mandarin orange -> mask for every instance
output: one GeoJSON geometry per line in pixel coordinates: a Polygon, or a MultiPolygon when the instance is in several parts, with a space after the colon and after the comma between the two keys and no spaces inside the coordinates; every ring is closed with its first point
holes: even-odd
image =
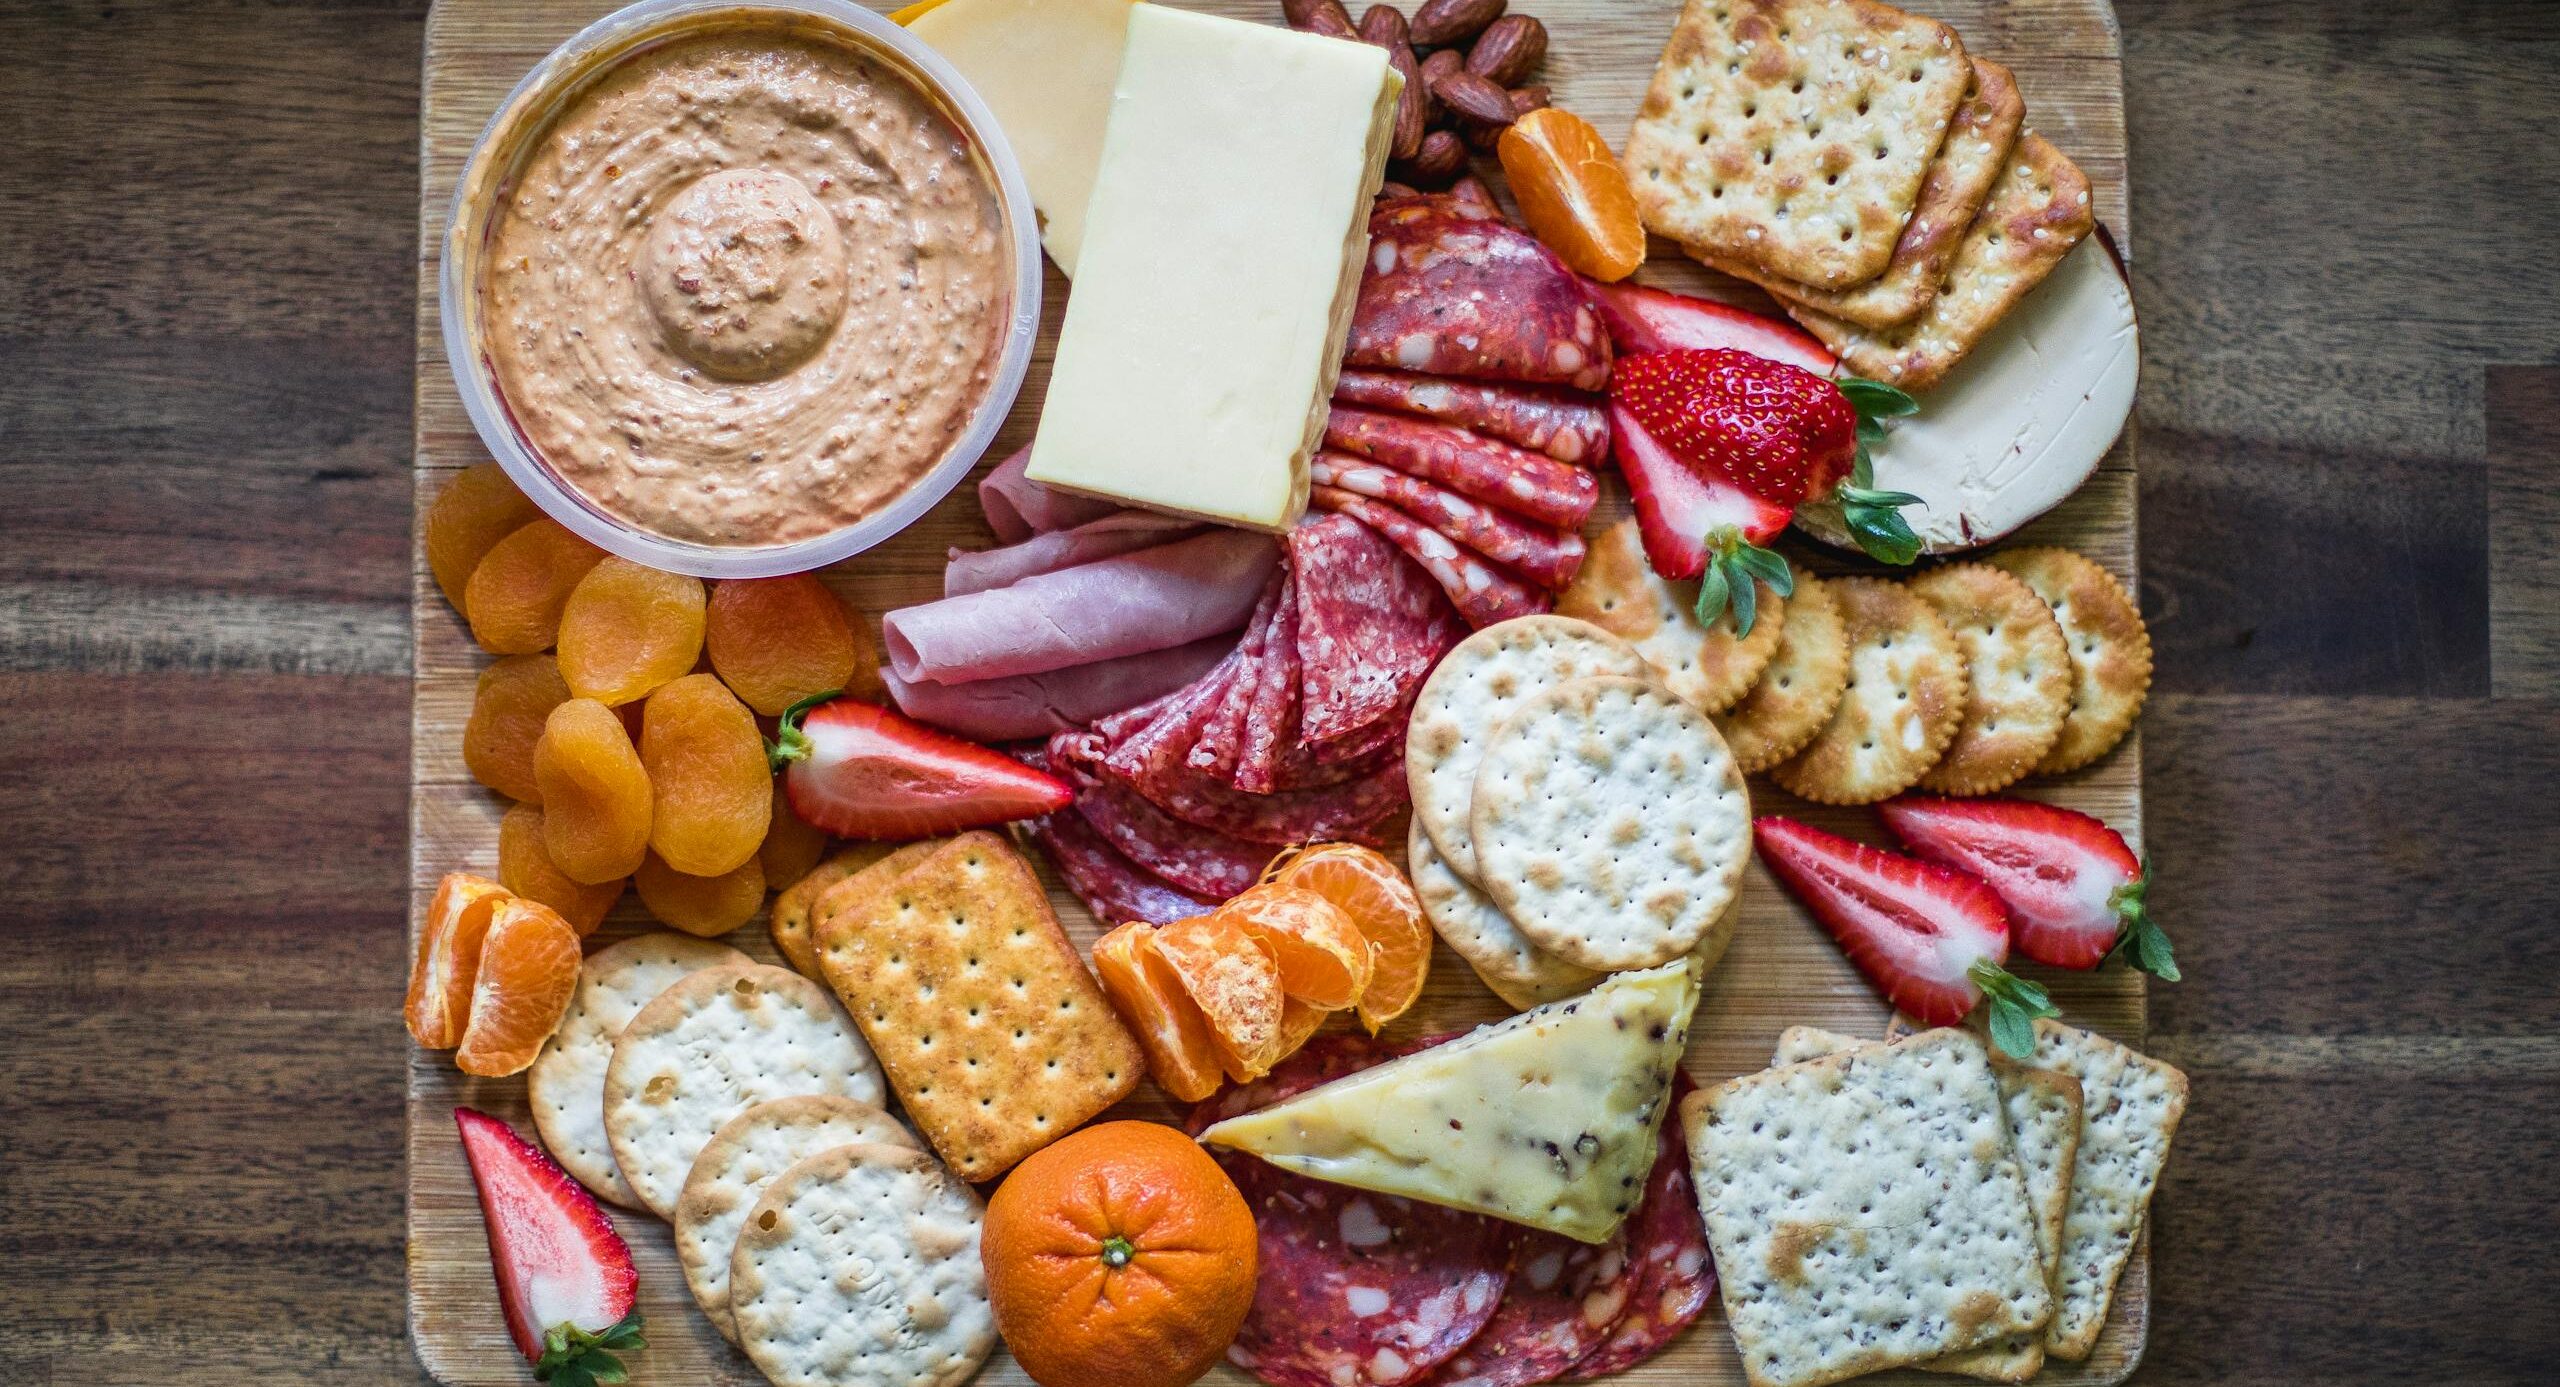
{"type": "Polygon", "coordinates": [[[1234,919],[1270,953],[1278,971],[1283,994],[1322,1011],[1352,1007],[1366,991],[1374,972],[1373,954],[1362,931],[1346,913],[1323,896],[1302,887],[1275,883],[1258,886],[1220,906],[1219,913],[1234,919]]]}
{"type": "Polygon", "coordinates": [[[1208,1023],[1214,1047],[1227,1074],[1241,1083],[1266,1073],[1279,1060],[1278,1040],[1283,997],[1277,967],[1268,951],[1232,917],[1216,912],[1159,926],[1153,936],[1154,947],[1208,1023]]]}
{"type": "Polygon", "coordinates": [[[412,972],[404,1001],[404,1022],[418,1045],[434,1049],[450,1048],[460,1043],[466,1029],[471,991],[495,905],[509,896],[500,883],[466,873],[449,873],[440,881],[420,926],[412,972]]]}
{"type": "Polygon", "coordinates": [[[1349,917],[1369,943],[1374,961],[1370,978],[1356,1005],[1362,1024],[1372,1034],[1410,1009],[1419,997],[1428,974],[1433,936],[1416,895],[1403,873],[1381,854],[1364,846],[1337,843],[1312,846],[1272,864],[1266,883],[1307,889],[1328,900],[1349,917]]]}
{"type": "Polygon", "coordinates": [[[1221,1069],[1207,1019],[1184,991],[1180,981],[1155,947],[1153,924],[1133,921],[1119,925],[1094,943],[1091,956],[1098,979],[1119,1016],[1140,1041],[1156,1083],[1179,1102],[1197,1102],[1215,1092],[1221,1081],[1221,1069]]]}
{"type": "Polygon", "coordinates": [[[454,1055],[457,1068],[480,1077],[500,1077],[528,1069],[564,1016],[579,980],[582,959],[578,936],[568,922],[547,906],[510,896],[495,905],[471,990],[469,1024],[454,1055]]]}
{"type": "Polygon", "coordinates": [[[1529,230],[1577,271],[1606,283],[1624,279],[1643,263],[1648,243],[1628,177],[1600,134],[1588,121],[1560,108],[1548,107],[1530,112],[1502,131],[1495,149],[1529,230]]]}

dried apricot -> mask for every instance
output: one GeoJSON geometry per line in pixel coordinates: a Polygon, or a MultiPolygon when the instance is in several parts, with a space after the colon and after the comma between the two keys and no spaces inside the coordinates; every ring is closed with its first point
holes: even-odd
{"type": "Polygon", "coordinates": [[[1623,279],[1643,263],[1648,242],[1628,177],[1599,132],[1585,120],[1561,108],[1547,107],[1527,113],[1502,132],[1495,149],[1529,230],[1577,271],[1607,283],[1623,279]]]}
{"type": "Polygon", "coordinates": [[[780,578],[728,581],[717,584],[710,597],[705,644],[712,667],[738,696],[761,715],[779,715],[800,699],[835,688],[875,701],[884,694],[877,675],[878,655],[866,624],[814,575],[804,574],[780,578]]]}
{"type": "Polygon", "coordinates": [[[1373,951],[1359,928],[1347,914],[1323,896],[1302,887],[1268,884],[1253,888],[1222,906],[1219,913],[1235,920],[1271,955],[1285,996],[1323,1011],[1354,1006],[1369,985],[1373,971],[1373,951]]]}
{"type": "Polygon", "coordinates": [[[696,876],[678,872],[653,852],[644,861],[633,880],[642,904],[661,922],[694,936],[713,937],[733,931],[754,917],[765,901],[765,879],[757,860],[751,855],[742,866],[719,876],[696,876]]]}
{"type": "Polygon", "coordinates": [[[576,585],[605,557],[605,552],[547,518],[534,520],[499,540],[473,570],[467,584],[464,610],[476,641],[495,654],[533,654],[550,649],[555,642],[563,608],[576,585]]]}
{"type": "Polygon", "coordinates": [[[544,844],[553,863],[574,881],[601,885],[636,871],[649,846],[653,807],[651,779],[615,712],[594,700],[571,699],[553,710],[534,752],[535,771],[542,792],[544,844]]]}
{"type": "Polygon", "coordinates": [[[769,888],[777,890],[788,889],[814,868],[827,851],[830,836],[800,819],[790,808],[781,777],[774,777],[770,824],[757,856],[769,888]]]}
{"type": "Polygon", "coordinates": [[[415,959],[404,1003],[404,1022],[417,1043],[428,1048],[450,1048],[460,1042],[466,1026],[470,993],[494,907],[508,895],[499,883],[465,873],[450,873],[441,879],[420,925],[415,959]]]}
{"type": "Polygon", "coordinates": [[[560,618],[557,641],[561,674],[576,695],[617,706],[643,698],[651,690],[692,671],[702,648],[706,600],[704,586],[698,578],[664,572],[615,556],[594,565],[571,592],[560,618]]]}
{"type": "Polygon", "coordinates": [[[764,743],[751,713],[714,675],[688,675],[656,689],[647,699],[639,754],[656,796],[648,846],[677,871],[713,878],[731,872],[755,856],[769,826],[774,791],[764,743]]]}
{"type": "Polygon", "coordinates": [[[541,517],[541,511],[519,491],[496,462],[486,462],[466,468],[449,480],[428,508],[423,521],[423,546],[434,581],[457,612],[465,611],[465,589],[473,571],[493,546],[517,529],[541,517]]]}
{"type": "Polygon", "coordinates": [[[577,933],[555,912],[539,903],[508,896],[495,906],[472,989],[469,1023],[453,1058],[463,1072],[484,1077],[512,1075],[529,1067],[564,1016],[580,978],[582,959],[577,933]]]}
{"type": "Polygon", "coordinates": [[[1219,1056],[1207,1020],[1155,947],[1155,925],[1133,921],[1116,927],[1095,942],[1092,949],[1093,968],[1116,1011],[1141,1042],[1153,1078],[1171,1096],[1180,1102],[1196,1102],[1216,1091],[1221,1081],[1219,1056]]]}
{"type": "Polygon", "coordinates": [[[497,856],[499,882],[512,894],[550,907],[567,921],[581,938],[592,933],[622,894],[627,881],[619,878],[603,884],[581,883],[560,870],[552,860],[544,843],[543,812],[538,806],[521,803],[511,808],[500,823],[497,856]]]}
{"type": "Polygon", "coordinates": [[[573,696],[551,655],[537,654],[501,658],[480,673],[462,737],[462,757],[471,775],[482,785],[523,803],[538,804],[542,795],[533,768],[533,753],[550,712],[573,696]]]}

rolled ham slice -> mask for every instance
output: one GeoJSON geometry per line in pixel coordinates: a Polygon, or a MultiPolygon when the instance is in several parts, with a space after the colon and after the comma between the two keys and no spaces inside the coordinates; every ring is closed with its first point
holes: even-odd
{"type": "Polygon", "coordinates": [[[1026,475],[1030,449],[1028,444],[992,469],[978,484],[982,510],[998,540],[1011,545],[1037,534],[1072,528],[1120,510],[1114,503],[1061,491],[1030,480],[1026,475]]]}
{"type": "Polygon", "coordinates": [[[975,551],[949,550],[943,587],[946,598],[1008,586],[1025,578],[1093,562],[1169,542],[1203,528],[1193,520],[1125,509],[1065,530],[1048,531],[999,548],[975,551]]]}
{"type": "Polygon", "coordinates": [[[1234,644],[1233,638],[1223,633],[1168,650],[1153,651],[1047,672],[955,684],[905,681],[889,668],[881,673],[894,701],[906,715],[974,740],[991,742],[1044,738],[1059,730],[1083,725],[1185,687],[1215,667],[1234,644]]]}

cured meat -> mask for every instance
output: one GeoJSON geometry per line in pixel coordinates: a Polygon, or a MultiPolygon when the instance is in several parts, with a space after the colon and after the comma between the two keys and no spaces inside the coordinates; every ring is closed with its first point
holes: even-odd
{"type": "Polygon", "coordinates": [[[1606,408],[1599,398],[1562,388],[1445,379],[1392,371],[1345,369],[1332,395],[1335,402],[1426,417],[1515,445],[1567,463],[1594,463],[1608,455],[1609,426],[1606,408]]]}
{"type": "Polygon", "coordinates": [[[1031,448],[1027,445],[989,471],[977,484],[983,513],[999,541],[1012,545],[1039,533],[1072,528],[1120,510],[1116,503],[1061,491],[1030,480],[1026,475],[1031,448]]]}
{"type": "Polygon", "coordinates": [[[1715,1297],[1718,1280],[1691,1183],[1689,1155],[1677,1113],[1679,1098],[1696,1087],[1684,1072],[1675,1071],[1670,1110],[1661,1126],[1657,1159],[1638,1207],[1630,1215],[1620,1234],[1634,1276],[1626,1311],[1602,1344],[1571,1366],[1570,1380],[1581,1381],[1611,1376],[1639,1364],[1668,1345],[1715,1297]]]}
{"type": "Polygon", "coordinates": [[[1585,545],[1580,534],[1536,525],[1422,479],[1351,454],[1321,451],[1311,461],[1311,479],[1315,485],[1328,485],[1391,504],[1457,544],[1470,549],[1539,586],[1558,591],[1569,585],[1585,557],[1585,545]]]}
{"type": "Polygon", "coordinates": [[[1266,590],[1238,647],[1244,659],[1237,677],[1231,681],[1198,740],[1186,756],[1186,765],[1212,775],[1232,777],[1243,741],[1246,720],[1263,677],[1268,644],[1278,605],[1287,591],[1286,569],[1266,590]]]}
{"type": "Polygon", "coordinates": [[[1592,472],[1447,424],[1337,404],[1330,410],[1324,446],[1359,455],[1542,524],[1578,532],[1598,500],[1599,487],[1592,472]]]}
{"type": "Polygon", "coordinates": [[[1486,220],[1501,221],[1505,219],[1489,188],[1479,178],[1469,175],[1456,180],[1444,195],[1448,203],[1463,215],[1486,220]]]}
{"type": "Polygon", "coordinates": [[[1334,514],[1303,524],[1288,536],[1289,557],[1296,584],[1294,644],[1301,667],[1301,740],[1326,743],[1376,723],[1409,700],[1440,655],[1463,637],[1445,602],[1389,539],[1358,519],[1334,514]]]}
{"type": "Polygon", "coordinates": [[[1467,622],[1478,629],[1515,617],[1545,612],[1552,599],[1498,572],[1491,564],[1390,505],[1334,487],[1318,486],[1312,489],[1312,503],[1320,508],[1353,516],[1381,533],[1432,576],[1467,622]]]}
{"type": "Polygon", "coordinates": [[[1062,669],[1180,645],[1243,626],[1278,561],[1278,549],[1268,536],[1221,528],[1199,536],[1027,578],[1007,586],[889,612],[882,623],[890,667],[906,681],[952,684],[1062,669]]]}
{"type": "Polygon", "coordinates": [[[1216,668],[1166,701],[1161,711],[1109,750],[1105,762],[1115,773],[1134,783],[1142,779],[1152,765],[1178,763],[1188,755],[1230,684],[1240,675],[1240,660],[1233,653],[1216,668]]]}
{"type": "Polygon", "coordinates": [[[1171,818],[1121,783],[1102,778],[1086,768],[1070,766],[1067,774],[1078,790],[1074,808],[1101,837],[1136,866],[1193,895],[1219,902],[1232,897],[1255,885],[1273,853],[1271,846],[1252,844],[1171,818]]]}
{"type": "Polygon", "coordinates": [[[950,549],[944,577],[945,598],[1007,586],[1024,578],[1071,567],[1166,543],[1200,529],[1198,522],[1139,510],[1119,511],[1070,529],[1048,532],[1000,548],[974,551],[950,549]]]}
{"type": "Polygon", "coordinates": [[[1432,1387],[1523,1387],[1556,1379],[1606,1342],[1612,1329],[1626,1315],[1639,1270],[1626,1254],[1623,1235],[1593,1246],[1543,1230],[1518,1229],[1505,1296],[1481,1332],[1428,1379],[1432,1387]]]}
{"type": "Polygon", "coordinates": [[[1301,588],[1292,562],[1265,646],[1266,655],[1258,687],[1246,712],[1235,772],[1228,780],[1239,790],[1252,794],[1269,794],[1278,789],[1277,769],[1281,755],[1299,739],[1301,659],[1297,594],[1301,588]]]}
{"type": "Polygon", "coordinates": [[[1081,726],[1179,690],[1210,671],[1235,645],[1230,637],[1220,634],[1168,650],[1149,652],[1042,673],[953,684],[906,681],[889,668],[880,672],[894,702],[909,716],[978,741],[994,742],[1044,738],[1064,728],[1081,726]]]}
{"type": "Polygon", "coordinates": [[[1060,765],[1082,763],[1118,778],[1172,817],[1250,842],[1281,846],[1317,841],[1348,840],[1379,846],[1381,822],[1409,803],[1409,790],[1400,760],[1374,772],[1328,787],[1263,794],[1246,793],[1223,781],[1188,769],[1178,759],[1148,766],[1139,778],[1120,777],[1104,764],[1100,735],[1090,731],[1058,733],[1049,743],[1049,755],[1060,765]]]}
{"type": "Polygon", "coordinates": [[[1191,895],[1138,867],[1104,840],[1072,807],[1025,822],[1033,841],[1047,854],[1070,889],[1106,926],[1135,920],[1162,925],[1215,910],[1216,902],[1191,895]]]}
{"type": "Polygon", "coordinates": [[[1369,256],[1350,324],[1344,360],[1348,366],[1416,371],[1436,375],[1556,384],[1597,391],[1607,384],[1611,357],[1608,337],[1580,281],[1560,259],[1529,235],[1494,219],[1469,216],[1465,207],[1444,199],[1399,199],[1381,206],[1371,215],[1369,256]]]}

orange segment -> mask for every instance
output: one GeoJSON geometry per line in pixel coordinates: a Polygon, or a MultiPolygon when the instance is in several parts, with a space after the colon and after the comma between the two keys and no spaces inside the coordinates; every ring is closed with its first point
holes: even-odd
{"type": "Polygon", "coordinates": [[[1280,1053],[1284,1059],[1298,1051],[1322,1026],[1330,1010],[1309,1005],[1294,998],[1284,998],[1280,1027],[1280,1053]]]}
{"type": "Polygon", "coordinates": [[[1627,176],[1598,131],[1584,119],[1560,108],[1548,107],[1530,112],[1502,131],[1495,149],[1529,230],[1576,270],[1606,283],[1624,279],[1644,262],[1647,239],[1627,176]]]}
{"type": "Polygon", "coordinates": [[[1367,988],[1373,975],[1373,957],[1364,935],[1348,915],[1324,897],[1301,887],[1274,884],[1257,887],[1223,905],[1219,913],[1232,917],[1272,955],[1285,996],[1326,1011],[1352,1006],[1367,988]]]}
{"type": "Polygon", "coordinates": [[[1329,844],[1312,847],[1276,865],[1267,884],[1302,888],[1325,898],[1349,917],[1370,945],[1373,962],[1370,978],[1357,1003],[1360,1020],[1372,1035],[1408,1010],[1419,997],[1429,969],[1432,935],[1410,883],[1390,861],[1372,849],[1352,844],[1329,844]]]}
{"type": "Polygon", "coordinates": [[[1154,925],[1132,921],[1114,929],[1093,944],[1092,957],[1100,983],[1123,1020],[1139,1038],[1157,1084],[1178,1101],[1195,1102],[1210,1095],[1220,1084],[1220,1066],[1208,1022],[1154,946],[1154,925]]]}
{"type": "Polygon", "coordinates": [[[1222,1066],[1240,1081],[1265,1074],[1281,1057],[1279,1047],[1282,995],[1277,968],[1272,958],[1235,918],[1215,912],[1158,927],[1153,943],[1182,988],[1206,1019],[1222,1066]]]}
{"type": "Polygon", "coordinates": [[[535,902],[505,896],[493,909],[470,998],[469,1022],[454,1059],[464,1072],[484,1077],[510,1076],[530,1066],[564,1015],[580,978],[581,952],[576,932],[559,914],[535,902]]]}
{"type": "Polygon", "coordinates": [[[508,896],[498,882],[463,873],[450,873],[440,881],[421,926],[416,956],[404,1003],[404,1019],[413,1038],[424,1048],[444,1049],[458,1045],[464,1035],[473,980],[478,969],[494,905],[508,896]]]}

